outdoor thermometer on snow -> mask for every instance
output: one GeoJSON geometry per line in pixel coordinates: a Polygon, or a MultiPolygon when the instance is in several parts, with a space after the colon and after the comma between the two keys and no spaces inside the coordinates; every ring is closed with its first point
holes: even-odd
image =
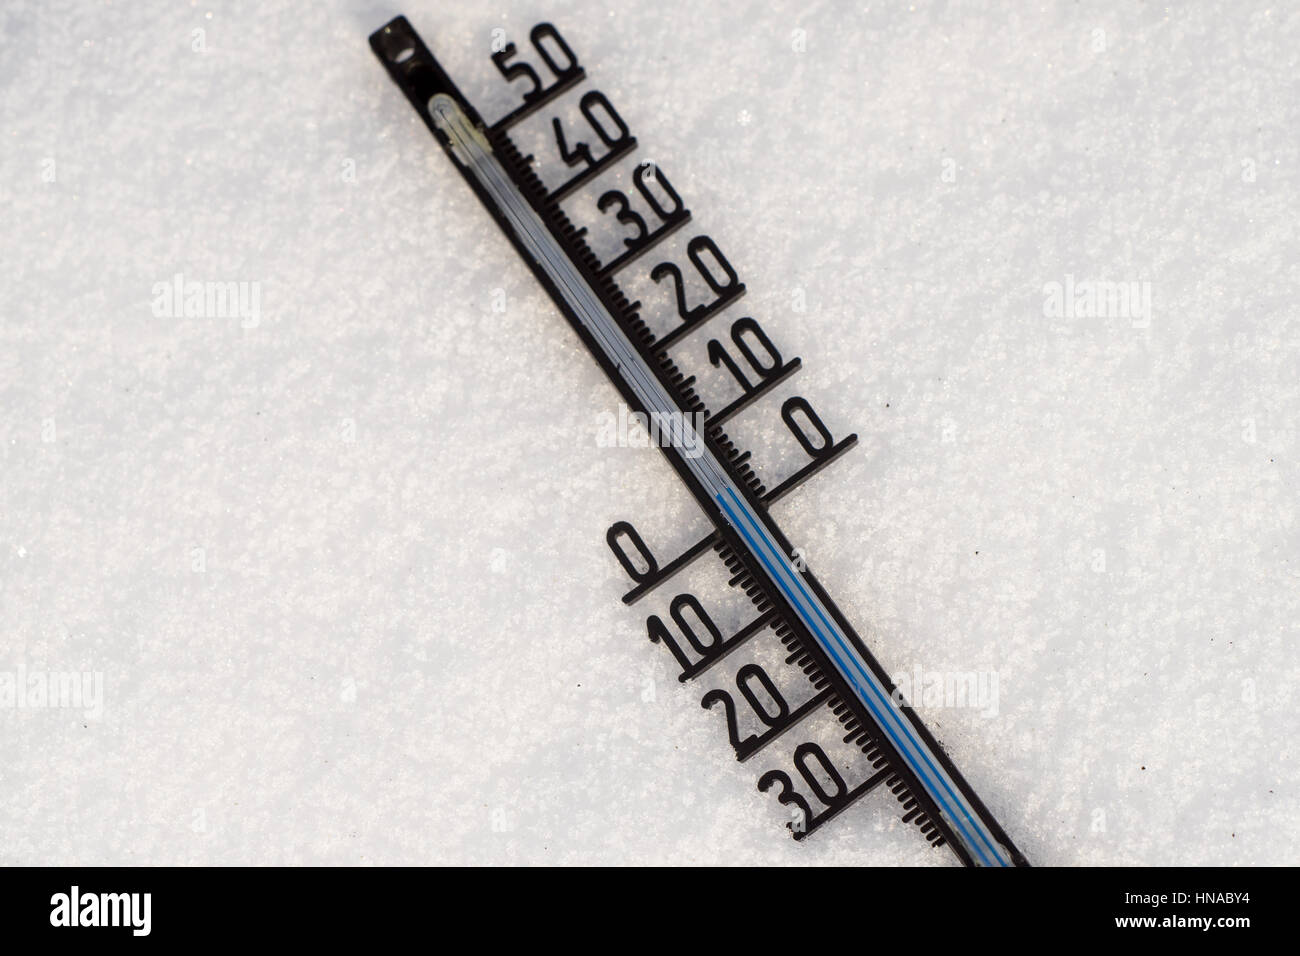
{"type": "Polygon", "coordinates": [[[745,287],[713,238],[699,233],[684,243],[684,262],[648,255],[692,220],[683,200],[658,164],[626,162],[637,142],[607,97],[597,90],[578,91],[586,74],[560,32],[548,22],[532,28],[527,52],[507,43],[491,56],[504,78],[523,92],[522,103],[491,125],[466,100],[403,16],[371,35],[371,48],[641,422],[662,425],[672,433],[660,449],[713,525],[713,532],[671,560],[660,562],[631,523],[617,522],[606,540],[634,585],[623,598],[630,605],[712,550],[726,566],[732,591],[749,603],[748,621],[726,635],[695,594],[681,593],[670,601],[668,614],[648,618],[648,637],[671,655],[683,681],[717,678],[701,699],[704,707],[717,712],[738,759],[766,763],[757,785],[785,805],[795,839],[804,839],[870,792],[884,786],[898,799],[904,817],[935,845],[947,845],[966,865],[1026,865],[1026,861],[889,679],[769,514],[768,508],[856,444],[856,435],[836,440],[803,397],[783,401],[779,413],[807,460],[786,478],[768,489],[723,426],[798,371],[799,358],[785,359],[753,317],[735,318],[726,334],[706,341],[698,332],[742,297],[745,287]],[[673,355],[691,347],[732,382],[732,398],[706,403],[673,355]],[[614,278],[641,271],[662,293],[657,315],[626,296],[614,278]],[[517,146],[513,136],[527,124],[551,159],[540,166],[517,146]],[[570,216],[607,225],[602,258],[570,216]],[[595,180],[610,180],[621,171],[631,186],[600,190],[595,180]],[[561,100],[576,100],[577,114],[558,108],[561,100]],[[737,667],[742,648],[756,659],[737,667]]]}

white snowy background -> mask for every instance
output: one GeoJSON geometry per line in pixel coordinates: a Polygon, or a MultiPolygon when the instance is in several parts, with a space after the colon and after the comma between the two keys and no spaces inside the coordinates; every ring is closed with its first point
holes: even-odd
{"type": "MultiPolygon", "coordinates": [[[[597,417],[617,396],[368,49],[367,34],[403,12],[489,121],[518,98],[488,60],[497,29],[533,60],[528,29],[550,19],[695,216],[684,234],[711,234],[750,290],[709,332],[749,314],[805,369],[782,394],[806,395],[837,435],[857,432],[861,445],[773,512],[889,671],[997,674],[997,715],[970,707],[920,706],[921,714],[1022,851],[1037,865],[1297,863],[1300,835],[1296,761],[1300,531],[1297,523],[1300,15],[1283,3],[976,3],[265,3],[8,0],[0,10],[0,673],[102,673],[102,712],[11,704],[0,710],[0,863],[570,863],[945,864],[877,793],[800,845],[781,829],[786,812],[754,783],[777,754],[733,761],[718,713],[706,713],[644,626],[689,579],[624,608],[625,578],[603,541],[611,522],[631,518],[663,561],[703,533],[703,520],[655,451],[597,447],[597,417]],[[260,321],[155,315],[155,283],[185,280],[257,283],[260,321]],[[1045,316],[1045,286],[1082,280],[1150,283],[1151,316],[1045,316]]],[[[770,486],[795,466],[776,397],[734,426],[770,486]]],[[[703,334],[680,349],[681,364],[707,379],[703,334]]],[[[706,605],[723,580],[708,557],[693,572],[706,605]]]]}

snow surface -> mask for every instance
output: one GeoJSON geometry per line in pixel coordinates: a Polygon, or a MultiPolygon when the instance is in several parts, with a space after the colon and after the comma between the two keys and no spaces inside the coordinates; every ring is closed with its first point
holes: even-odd
{"type": "MultiPolygon", "coordinates": [[[[0,612],[0,672],[102,674],[102,712],[11,704],[0,710],[0,863],[693,863],[945,865],[877,794],[801,845],[782,833],[783,809],[753,784],[773,762],[732,760],[721,727],[644,632],[677,587],[625,609],[626,580],[602,540],[612,521],[631,518],[663,560],[703,534],[704,521],[656,452],[597,446],[598,416],[617,396],[369,51],[367,34],[402,11],[489,120],[517,99],[487,58],[498,28],[529,54],[528,28],[551,19],[695,214],[687,232],[712,234],[750,290],[711,333],[748,314],[806,367],[781,394],[805,394],[837,435],[857,432],[862,445],[773,511],[889,671],[997,674],[997,716],[969,707],[921,706],[923,718],[1034,864],[1296,864],[1300,527],[1297,523],[1300,13],[1270,4],[650,3],[153,3],[8,0],[1,9],[0,612]],[[187,280],[257,284],[259,320],[156,316],[156,284],[187,280]],[[1069,282],[1149,282],[1151,316],[1049,316],[1045,288],[1069,282]]],[[[795,466],[775,398],[734,426],[770,485],[795,466]]],[[[682,364],[717,386],[700,336],[679,349],[682,364]]],[[[724,577],[708,558],[683,583],[707,599],[724,577]]],[[[668,301],[643,275],[627,283],[645,303],[668,301]]],[[[568,204],[589,211],[599,183],[568,204]]]]}

